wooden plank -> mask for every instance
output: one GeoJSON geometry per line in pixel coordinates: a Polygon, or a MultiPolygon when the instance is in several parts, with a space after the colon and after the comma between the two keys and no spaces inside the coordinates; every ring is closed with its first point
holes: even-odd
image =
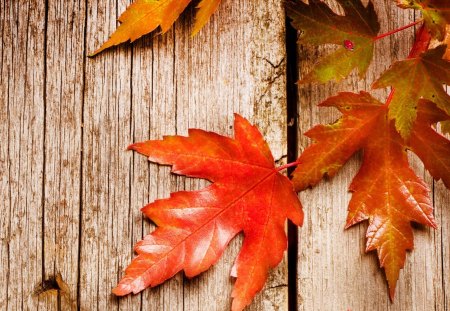
{"type": "MultiPolygon", "coordinates": [[[[279,1],[223,1],[218,12],[204,30],[194,39],[190,39],[194,12],[192,7],[168,34],[158,38],[141,40],[136,46],[114,49],[88,61],[86,71],[86,87],[84,111],[82,205],[80,308],[108,310],[123,309],[218,310],[229,309],[232,284],[229,274],[240,243],[239,239],[232,244],[222,260],[210,271],[191,281],[186,280],[180,275],[155,289],[144,291],[143,295],[116,300],[109,291],[122,275],[122,271],[133,256],[131,245],[152,229],[147,220],[142,221],[139,208],[153,199],[167,197],[170,191],[197,188],[205,183],[169,176],[168,169],[146,164],[145,159],[123,151],[132,141],[160,137],[164,134],[186,134],[189,127],[197,127],[231,135],[233,112],[239,112],[258,124],[273,148],[275,157],[280,158],[286,153],[285,118],[284,12],[279,1]]],[[[87,28],[87,47],[90,52],[115,29],[117,13],[124,9],[125,3],[121,2],[118,8],[113,1],[99,2],[91,1],[89,5],[87,28]]],[[[251,309],[287,309],[287,272],[284,264],[273,273],[265,291],[258,297],[251,309]]]]}
{"type": "Polygon", "coordinates": [[[46,64],[47,79],[46,84],[46,105],[45,158],[46,164],[45,168],[44,235],[44,268],[46,280],[53,280],[59,275],[68,287],[57,291],[50,291],[46,297],[48,302],[45,309],[50,311],[50,305],[60,310],[72,310],[76,308],[78,277],[80,214],[81,157],[82,119],[85,51],[84,42],[84,30],[86,10],[84,1],[76,2],[64,2],[56,0],[49,0],[47,4],[48,25],[47,29],[46,64]]]}
{"type": "Polygon", "coordinates": [[[5,310],[17,310],[38,309],[41,300],[33,294],[34,287],[41,282],[43,276],[42,255],[43,176],[44,162],[44,137],[45,101],[44,95],[45,73],[44,65],[45,61],[45,1],[0,1],[2,51],[0,60],[1,86],[1,132],[3,145],[1,151],[2,161],[2,183],[1,190],[2,204],[0,209],[1,239],[1,258],[0,274],[3,278],[0,293],[0,309],[5,310]]]}
{"type": "MultiPolygon", "coordinates": [[[[138,65],[136,69],[135,81],[141,81],[137,85],[138,89],[134,93],[136,97],[134,110],[136,114],[146,111],[147,123],[141,124],[135,121],[135,129],[139,131],[146,130],[145,134],[137,136],[134,141],[141,141],[149,139],[160,139],[164,135],[173,135],[177,133],[176,104],[177,106],[176,91],[177,82],[174,51],[177,44],[175,30],[171,30],[166,36],[153,39],[147,38],[134,49],[135,53],[134,64],[138,65]]],[[[170,191],[178,190],[177,178],[170,176],[170,168],[151,164],[144,158],[134,153],[135,162],[134,170],[148,175],[144,179],[148,184],[148,197],[134,206],[133,211],[141,217],[140,208],[158,198],[170,196],[170,191]]],[[[161,286],[152,290],[142,292],[142,306],[144,310],[158,309],[162,306],[168,309],[183,310],[183,275],[178,275],[161,286]]],[[[154,226],[144,219],[141,235],[135,242],[154,230],[154,226]]]]}
{"type": "Polygon", "coordinates": [[[0,105],[0,140],[5,143],[0,144],[0,194],[3,199],[0,211],[0,278],[5,281],[0,284],[0,309],[7,309],[8,303],[8,292],[9,262],[9,232],[10,214],[9,169],[9,110],[8,92],[9,84],[9,66],[11,54],[7,52],[11,42],[10,35],[7,39],[6,35],[10,32],[8,22],[6,16],[10,19],[9,9],[4,1],[0,1],[0,93],[0,98],[3,99],[0,105]]]}
{"type": "MultiPolygon", "coordinates": [[[[330,181],[321,182],[316,188],[303,192],[300,196],[305,207],[306,218],[304,227],[299,230],[298,287],[299,310],[432,310],[444,310],[445,295],[448,295],[448,286],[443,279],[440,267],[449,261],[448,253],[444,255],[442,249],[448,250],[448,226],[436,231],[423,228],[415,229],[415,250],[407,256],[407,262],[400,275],[394,303],[389,301],[384,273],[379,268],[379,263],[375,253],[364,254],[367,224],[358,225],[344,232],[348,204],[351,195],[346,192],[361,163],[360,155],[352,158],[341,171],[330,181]]],[[[413,39],[413,30],[409,30],[377,42],[374,61],[370,68],[366,81],[358,81],[355,75],[338,85],[330,84],[323,86],[306,86],[299,89],[299,131],[300,151],[311,143],[303,134],[315,124],[332,122],[339,117],[339,113],[331,109],[318,109],[316,104],[342,90],[351,91],[370,90],[371,83],[395,60],[406,58],[413,39]]],[[[376,1],[376,6],[381,22],[381,33],[410,23],[414,18],[412,11],[404,11],[397,8],[389,1],[376,1]]],[[[330,50],[301,47],[299,51],[300,58],[299,69],[301,75],[307,72],[319,55],[330,50]]],[[[442,206],[446,192],[441,188],[435,187],[435,196],[441,199],[435,201],[441,214],[436,214],[437,221],[445,225],[448,218],[448,209],[444,210],[442,206]]],[[[418,160],[411,156],[411,162],[417,173],[431,185],[432,181],[418,160]]],[[[373,93],[380,98],[385,98],[387,94],[384,90],[373,93]]]]}
{"type": "MultiPolygon", "coordinates": [[[[279,1],[224,1],[206,28],[192,40],[185,35],[192,31],[193,10],[188,23],[184,23],[177,30],[176,58],[177,92],[177,134],[186,134],[189,127],[197,127],[232,135],[233,112],[237,112],[249,118],[257,124],[268,141],[276,159],[282,158],[286,153],[286,124],[284,16],[283,9],[279,1]]],[[[184,282],[184,310],[225,310],[230,308],[232,283],[229,276],[232,264],[239,250],[241,241],[235,240],[215,267],[193,280],[184,282]]],[[[257,298],[249,310],[274,309],[287,310],[287,267],[285,261],[272,275],[264,291],[257,298]]],[[[196,181],[186,180],[186,189],[195,189],[204,184],[196,181]]]]}
{"type": "MultiPolygon", "coordinates": [[[[129,205],[131,157],[124,150],[131,139],[131,50],[119,47],[114,53],[106,53],[99,57],[87,60],[85,72],[86,80],[84,93],[83,128],[82,191],[80,269],[79,292],[79,307],[84,310],[102,310],[139,309],[140,299],[127,298],[120,301],[112,295],[111,290],[117,282],[123,268],[123,262],[130,258],[131,241],[129,225],[132,221],[129,211],[129,205]]],[[[103,40],[117,25],[118,13],[125,10],[127,3],[112,1],[88,1],[88,8],[86,36],[87,51],[91,53],[99,44],[99,40],[103,40]]]]}
{"type": "MultiPolygon", "coordinates": [[[[170,30],[166,35],[153,38],[147,37],[137,43],[133,49],[133,127],[133,142],[144,141],[150,139],[160,139],[164,135],[176,135],[176,84],[174,60],[175,38],[175,30],[170,30]]],[[[136,228],[132,244],[136,243],[155,228],[149,221],[144,219],[140,210],[143,206],[159,198],[169,197],[171,190],[177,189],[176,178],[170,176],[170,168],[148,163],[147,158],[132,153],[133,165],[132,197],[130,207],[130,211],[134,216],[133,224],[136,228]]],[[[178,275],[155,289],[145,291],[141,294],[143,310],[154,310],[159,309],[163,306],[170,310],[183,310],[183,279],[182,275],[178,275]]],[[[127,266],[135,255],[130,251],[128,260],[122,263],[127,266]]]]}
{"type": "Polygon", "coordinates": [[[435,304],[435,310],[449,310],[450,308],[450,245],[449,241],[450,231],[450,213],[449,209],[450,203],[450,191],[446,189],[442,182],[439,182],[434,184],[434,194],[435,214],[438,221],[439,229],[434,233],[436,242],[434,245],[435,251],[440,255],[437,259],[437,262],[434,262],[434,269],[433,274],[437,274],[440,276],[435,279],[439,286],[442,290],[435,292],[436,300],[440,302],[440,304],[435,304]]]}

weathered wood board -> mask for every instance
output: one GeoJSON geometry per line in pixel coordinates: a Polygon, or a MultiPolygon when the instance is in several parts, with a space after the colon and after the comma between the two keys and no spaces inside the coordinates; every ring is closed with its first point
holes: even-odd
{"type": "MultiPolygon", "coordinates": [[[[4,280],[0,288],[0,310],[36,309],[53,310],[225,310],[230,308],[233,279],[229,275],[241,241],[236,239],[216,266],[196,279],[187,280],[181,274],[161,286],[138,295],[118,299],[110,293],[133,256],[132,246],[154,227],[140,215],[140,208],[155,199],[167,197],[172,191],[202,187],[206,183],[170,176],[168,168],[150,164],[143,158],[124,150],[133,142],[175,134],[185,135],[190,126],[232,135],[233,112],[240,113],[258,125],[269,142],[276,158],[284,161],[287,150],[286,134],[285,15],[280,1],[223,1],[217,13],[197,37],[190,38],[195,10],[192,5],[169,33],[154,38],[150,35],[134,44],[112,49],[91,60],[86,57],[116,28],[118,15],[129,5],[129,1],[21,1],[1,0],[0,5],[1,48],[0,134],[3,142],[0,147],[0,162],[2,206],[0,210],[0,275],[4,280]],[[68,291],[48,291],[39,295],[34,290],[59,273],[68,287],[68,291]]],[[[285,310],[287,306],[287,266],[285,261],[271,276],[266,288],[253,303],[249,310],[285,310]]],[[[54,281],[45,283],[44,290],[55,286],[54,281]]]]}
{"type": "MultiPolygon", "coordinates": [[[[0,193],[2,200],[0,213],[0,310],[230,310],[233,280],[229,275],[242,238],[233,241],[220,262],[209,271],[189,281],[181,273],[162,285],[133,296],[118,299],[110,293],[134,255],[132,246],[155,227],[141,215],[140,208],[157,198],[167,197],[173,191],[203,187],[205,182],[170,175],[170,168],[149,164],[145,158],[124,150],[130,143],[175,134],[184,135],[193,127],[232,135],[233,113],[240,113],[259,126],[280,165],[286,161],[287,149],[286,65],[285,18],[281,0],[223,0],[217,13],[196,37],[190,38],[195,11],[191,5],[171,30],[163,36],[147,36],[133,44],[114,48],[92,59],[86,57],[117,28],[117,18],[131,0],[86,0],[74,1],[52,0],[0,0],[0,193]],[[56,282],[59,274],[63,282],[56,282]]],[[[298,309],[303,310],[448,310],[450,306],[450,210],[450,195],[440,182],[434,184],[417,159],[411,158],[415,168],[432,187],[438,230],[415,229],[415,250],[409,256],[398,285],[396,301],[390,304],[384,277],[374,253],[364,254],[365,224],[343,231],[349,197],[346,189],[361,163],[356,155],[335,178],[301,194],[306,216],[304,227],[299,229],[298,284],[298,309]]],[[[315,104],[342,89],[357,91],[369,88],[371,81],[394,60],[405,56],[413,38],[412,29],[407,37],[395,36],[379,42],[375,59],[366,82],[351,78],[339,85],[307,86],[299,89],[299,150],[311,143],[301,135],[314,124],[336,120],[337,111],[319,112],[315,104]]],[[[288,310],[288,270],[286,259],[271,275],[266,286],[248,310],[288,310]]],[[[376,2],[379,14],[390,18],[382,24],[382,32],[406,24],[415,18],[412,12],[399,11],[389,0],[376,2]]],[[[327,51],[299,47],[299,73],[306,72],[318,55],[327,51]]],[[[380,98],[386,95],[386,90],[375,92],[380,98]]]]}
{"type": "MultiPolygon", "coordinates": [[[[439,226],[437,230],[415,226],[415,250],[408,254],[405,268],[401,271],[394,302],[390,302],[384,273],[379,267],[379,262],[375,252],[365,254],[365,250],[367,223],[356,225],[344,231],[345,222],[347,217],[347,207],[351,197],[348,188],[361,163],[361,154],[353,157],[333,179],[323,181],[316,187],[300,194],[305,210],[305,226],[299,230],[298,283],[298,310],[305,310],[430,310],[449,310],[450,293],[449,280],[450,246],[449,239],[450,195],[441,182],[433,183],[432,179],[418,159],[411,156],[411,163],[415,170],[431,187],[435,206],[435,216],[439,226]]],[[[299,153],[312,142],[302,134],[315,125],[321,123],[332,123],[341,116],[335,108],[318,108],[317,104],[340,91],[358,92],[362,90],[370,91],[371,84],[393,61],[406,58],[414,39],[414,28],[377,42],[374,61],[369,69],[366,81],[359,81],[356,74],[338,84],[332,83],[325,85],[308,85],[299,88],[299,101],[298,105],[299,117],[299,153]]],[[[406,25],[418,18],[413,11],[400,10],[390,1],[375,1],[375,6],[380,17],[381,33],[406,25]]],[[[327,53],[331,50],[324,48],[299,47],[299,75],[307,73],[318,57],[327,53]]],[[[373,93],[381,100],[386,98],[389,90],[378,90],[373,93]]]]}

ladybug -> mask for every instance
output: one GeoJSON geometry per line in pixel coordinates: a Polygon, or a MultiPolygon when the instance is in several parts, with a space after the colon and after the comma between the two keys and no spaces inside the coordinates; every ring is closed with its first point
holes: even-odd
{"type": "Polygon", "coordinates": [[[354,50],[354,43],[352,41],[348,40],[344,40],[344,47],[348,50],[354,50]]]}

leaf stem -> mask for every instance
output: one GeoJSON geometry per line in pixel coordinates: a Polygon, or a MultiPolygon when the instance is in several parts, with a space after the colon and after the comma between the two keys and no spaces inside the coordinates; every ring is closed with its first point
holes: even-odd
{"type": "Polygon", "coordinates": [[[391,35],[409,28],[414,26],[424,21],[421,19],[405,26],[399,28],[388,32],[377,36],[377,37],[374,38],[374,41],[384,38],[391,35]]]}
{"type": "Polygon", "coordinates": [[[389,106],[393,98],[395,92],[395,88],[392,88],[391,91],[392,92],[390,92],[385,104],[386,107],[390,107],[389,106]]]}
{"type": "Polygon", "coordinates": [[[419,56],[422,53],[428,50],[431,40],[431,36],[427,29],[426,29],[425,25],[422,25],[417,32],[414,44],[408,56],[408,59],[415,58],[419,56]]]}
{"type": "Polygon", "coordinates": [[[296,161],[297,162],[292,162],[276,168],[277,171],[280,171],[291,167],[296,166],[300,164],[300,162],[296,161]]]}

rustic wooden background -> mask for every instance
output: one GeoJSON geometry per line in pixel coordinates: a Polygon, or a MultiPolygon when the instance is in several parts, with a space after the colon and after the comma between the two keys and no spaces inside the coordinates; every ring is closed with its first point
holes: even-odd
{"type": "MultiPolygon", "coordinates": [[[[116,28],[118,15],[129,5],[130,0],[0,0],[0,194],[2,203],[0,209],[0,310],[229,310],[232,282],[229,273],[241,241],[236,238],[216,267],[190,281],[180,274],[162,285],[138,295],[117,299],[110,293],[133,256],[132,245],[154,227],[142,217],[139,209],[152,200],[168,196],[171,191],[201,187],[205,182],[170,175],[168,168],[147,163],[144,158],[124,150],[132,142],[158,138],[166,134],[186,134],[188,128],[195,127],[231,135],[233,112],[241,113],[259,126],[280,163],[286,163],[288,151],[288,125],[297,124],[287,116],[287,90],[295,87],[287,84],[287,67],[301,76],[326,49],[298,48],[298,64],[286,55],[285,15],[280,0],[223,0],[218,11],[198,36],[190,38],[195,10],[192,5],[166,35],[154,37],[148,36],[134,44],[112,49],[93,59],[86,58],[116,28]]],[[[349,195],[346,190],[361,161],[356,155],[335,178],[301,194],[306,216],[305,223],[298,236],[297,305],[299,310],[444,310],[450,309],[450,195],[441,182],[434,183],[416,158],[410,158],[418,173],[432,186],[438,230],[417,227],[415,231],[416,250],[409,255],[398,285],[395,303],[389,303],[386,284],[374,253],[364,254],[366,224],[343,231],[349,195]]],[[[368,89],[373,79],[395,59],[404,58],[414,37],[412,31],[380,41],[367,81],[358,81],[354,75],[339,85],[307,86],[298,90],[298,105],[289,109],[298,112],[298,151],[310,143],[301,135],[315,123],[332,121],[338,117],[336,111],[323,109],[320,115],[315,104],[338,91],[368,89]]],[[[286,259],[271,275],[265,287],[248,310],[288,310],[288,267],[286,259]]],[[[416,19],[413,12],[399,10],[388,0],[375,2],[380,16],[386,16],[382,23],[383,32],[416,19]]],[[[297,148],[289,143],[290,154],[297,148]]],[[[380,90],[377,95],[381,97],[387,93],[380,90]]]]}

